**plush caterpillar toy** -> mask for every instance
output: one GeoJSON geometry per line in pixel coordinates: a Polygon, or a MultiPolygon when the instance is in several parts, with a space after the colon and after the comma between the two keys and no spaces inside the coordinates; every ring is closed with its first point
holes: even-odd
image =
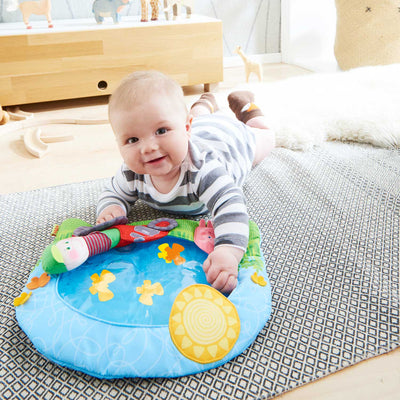
{"type": "Polygon", "coordinates": [[[75,230],[72,237],[54,242],[47,247],[43,252],[42,261],[43,270],[49,274],[58,274],[72,270],[83,264],[88,258],[100,253],[106,252],[112,248],[125,246],[132,243],[152,241],[166,236],[170,230],[174,229],[178,225],[175,220],[168,218],[160,218],[150,222],[148,225],[126,225],[128,221],[126,217],[118,217],[114,219],[91,227],[80,227],[75,230]]]}

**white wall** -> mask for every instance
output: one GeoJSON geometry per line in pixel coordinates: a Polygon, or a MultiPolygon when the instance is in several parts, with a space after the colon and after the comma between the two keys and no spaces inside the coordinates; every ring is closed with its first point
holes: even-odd
{"type": "Polygon", "coordinates": [[[313,71],[322,72],[329,72],[338,70],[338,66],[334,54],[334,47],[336,28],[336,9],[334,0],[282,0],[281,16],[282,20],[281,45],[282,59],[283,62],[300,66],[313,71]]]}
{"type": "MultiPolygon", "coordinates": [[[[246,54],[251,55],[253,59],[263,62],[283,62],[296,65],[316,71],[332,71],[338,69],[334,54],[334,45],[336,26],[335,0],[195,0],[194,13],[206,15],[222,20],[223,28],[224,62],[226,66],[233,65],[241,65],[241,61],[238,56],[234,54],[234,50],[237,45],[241,45],[246,54]]],[[[52,0],[53,8],[52,15],[56,23],[57,19],[82,18],[93,18],[92,9],[93,0],[52,0]]],[[[0,22],[11,22],[20,21],[23,28],[21,13],[18,9],[11,13],[6,11],[7,3],[14,0],[0,0],[0,22]]],[[[133,0],[121,11],[121,18],[128,15],[140,15],[140,0],[133,0]]],[[[44,19],[44,16],[32,16],[31,20],[44,19]]],[[[163,18],[162,12],[159,18],[163,18]]]]}
{"type": "Polygon", "coordinates": [[[224,38],[224,55],[229,56],[234,55],[235,48],[239,45],[242,47],[246,54],[261,54],[280,53],[280,0],[196,0],[193,12],[220,19],[223,23],[224,38]]]}
{"type": "MultiPolygon", "coordinates": [[[[223,24],[224,57],[239,58],[233,53],[236,46],[241,45],[246,54],[268,54],[279,55],[280,62],[280,16],[281,0],[195,0],[193,12],[222,20],[223,24]]],[[[93,18],[92,8],[93,0],[52,0],[52,18],[55,24],[61,19],[93,18]]],[[[18,8],[12,12],[7,12],[7,5],[12,2],[25,0],[0,0],[0,35],[1,33],[1,22],[20,22],[23,29],[22,14],[18,8]]],[[[121,17],[140,15],[140,0],[132,0],[120,13],[121,17]]],[[[32,15],[29,21],[45,20],[44,16],[38,16],[32,15]]],[[[160,20],[165,15],[160,11],[160,20]]]]}

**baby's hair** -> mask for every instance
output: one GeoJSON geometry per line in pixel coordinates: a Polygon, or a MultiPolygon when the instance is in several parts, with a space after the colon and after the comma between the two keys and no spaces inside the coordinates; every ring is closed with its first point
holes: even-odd
{"type": "Polygon", "coordinates": [[[184,100],[184,96],[182,88],[175,80],[160,72],[152,70],[146,71],[136,71],[125,77],[111,96],[109,101],[108,110],[109,119],[111,120],[111,115],[115,109],[126,109],[134,106],[134,104],[147,99],[151,96],[162,93],[166,94],[176,99],[178,103],[182,103],[182,106],[187,114],[187,109],[184,100]]]}

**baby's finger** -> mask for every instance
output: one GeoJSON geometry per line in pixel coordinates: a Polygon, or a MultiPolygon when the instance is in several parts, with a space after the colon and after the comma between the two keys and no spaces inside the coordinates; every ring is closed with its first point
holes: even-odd
{"type": "MultiPolygon", "coordinates": [[[[223,279],[226,274],[228,273],[224,271],[220,271],[215,265],[213,265],[210,260],[210,265],[206,273],[206,278],[208,283],[214,286],[214,285],[218,279],[223,281],[222,283],[217,282],[217,286],[223,287],[224,283],[223,279]]],[[[227,276],[226,277],[225,279],[227,279],[227,276]]]]}
{"type": "Polygon", "coordinates": [[[238,282],[237,277],[230,275],[225,285],[220,291],[226,294],[230,294],[236,287],[238,282]]]}
{"type": "Polygon", "coordinates": [[[218,275],[215,278],[212,283],[212,287],[218,290],[222,291],[223,288],[227,285],[229,278],[230,275],[225,271],[220,271],[218,275]]]}
{"type": "Polygon", "coordinates": [[[211,262],[209,258],[208,258],[204,261],[203,266],[203,271],[205,272],[206,276],[211,265],[211,262]]]}
{"type": "Polygon", "coordinates": [[[97,219],[96,224],[98,224],[106,222],[114,218],[113,214],[107,214],[97,219]]]}

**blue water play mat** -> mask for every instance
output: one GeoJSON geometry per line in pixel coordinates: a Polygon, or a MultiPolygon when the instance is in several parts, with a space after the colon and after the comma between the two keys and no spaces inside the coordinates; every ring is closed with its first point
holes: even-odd
{"type": "Polygon", "coordinates": [[[78,219],[67,219],[59,226],[53,243],[48,246],[34,268],[22,293],[15,301],[17,320],[34,345],[44,356],[61,365],[101,378],[135,377],[174,377],[197,373],[219,366],[241,353],[251,344],[270,316],[271,310],[271,292],[260,247],[260,238],[257,226],[250,221],[250,236],[248,248],[239,266],[238,287],[227,297],[211,287],[207,282],[202,266],[212,241],[212,231],[204,222],[162,219],[108,227],[100,232],[94,231],[90,225],[78,219]]]}

